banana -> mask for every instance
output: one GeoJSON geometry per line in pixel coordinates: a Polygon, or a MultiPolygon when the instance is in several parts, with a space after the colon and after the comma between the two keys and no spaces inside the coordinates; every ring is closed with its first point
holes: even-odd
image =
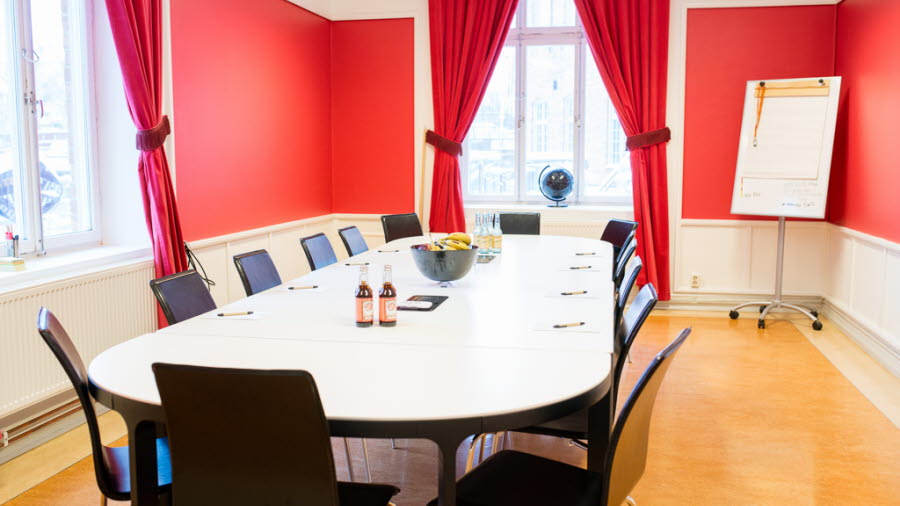
{"type": "Polygon", "coordinates": [[[445,244],[451,248],[457,250],[461,250],[470,249],[469,245],[457,240],[450,239],[445,240],[445,244]]]}
{"type": "Polygon", "coordinates": [[[471,238],[468,234],[460,232],[456,232],[449,235],[447,239],[459,241],[464,243],[467,245],[471,245],[471,238]]]}

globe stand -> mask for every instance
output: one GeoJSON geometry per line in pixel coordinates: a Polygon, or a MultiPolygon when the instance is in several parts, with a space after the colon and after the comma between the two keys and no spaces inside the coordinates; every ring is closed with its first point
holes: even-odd
{"type": "Polygon", "coordinates": [[[568,203],[561,203],[566,199],[564,199],[560,200],[554,201],[554,204],[548,204],[547,207],[556,208],[563,208],[568,207],[568,203]]]}

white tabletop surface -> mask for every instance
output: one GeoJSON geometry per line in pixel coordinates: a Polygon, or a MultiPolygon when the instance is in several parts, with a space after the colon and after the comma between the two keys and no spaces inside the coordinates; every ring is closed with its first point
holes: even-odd
{"type": "Polygon", "coordinates": [[[613,286],[611,280],[612,245],[596,240],[566,237],[506,235],[503,254],[489,264],[476,264],[467,276],[446,289],[423,277],[415,268],[408,246],[423,241],[422,237],[396,241],[377,249],[400,249],[399,253],[379,253],[376,249],[352,258],[351,262],[369,262],[370,284],[380,287],[383,264],[393,265],[395,283],[401,300],[413,295],[446,295],[450,298],[433,312],[399,311],[397,327],[356,328],[354,321],[354,294],[360,269],[343,261],[256,295],[219,308],[215,312],[253,310],[256,320],[233,320],[201,316],[131,340],[103,352],[89,366],[90,381],[110,394],[153,404],[160,403],[150,365],[155,362],[263,369],[306,369],[314,375],[327,417],[332,420],[421,421],[499,415],[555,404],[591,390],[608,377],[613,346],[613,286]],[[587,322],[586,327],[556,331],[545,328],[551,323],[587,322]],[[288,291],[286,285],[314,285],[321,286],[316,292],[288,291]],[[560,292],[588,290],[583,296],[561,296],[560,292]],[[596,270],[568,270],[578,265],[594,265],[596,270]],[[594,252],[594,256],[575,256],[579,252],[594,252]]]}

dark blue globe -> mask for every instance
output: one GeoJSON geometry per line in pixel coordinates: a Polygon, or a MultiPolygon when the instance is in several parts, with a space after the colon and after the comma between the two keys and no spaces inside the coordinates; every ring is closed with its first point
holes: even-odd
{"type": "Polygon", "coordinates": [[[573,191],[574,185],[574,176],[570,171],[564,168],[559,168],[551,169],[548,165],[541,173],[539,177],[539,185],[541,193],[550,200],[558,203],[566,198],[573,191]]]}

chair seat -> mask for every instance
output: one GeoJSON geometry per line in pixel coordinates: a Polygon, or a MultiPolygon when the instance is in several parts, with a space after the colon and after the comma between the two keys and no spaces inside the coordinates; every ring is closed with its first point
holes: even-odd
{"type": "Polygon", "coordinates": [[[522,429],[517,429],[516,432],[521,432],[552,436],[573,439],[588,439],[588,410],[584,409],[565,417],[522,429]]]}
{"type": "Polygon", "coordinates": [[[387,506],[391,498],[399,492],[398,488],[391,485],[348,482],[338,482],[339,501],[341,506],[387,506]]]}
{"type": "MultiPolygon", "coordinates": [[[[129,445],[120,447],[103,447],[104,456],[109,468],[110,482],[115,488],[114,492],[120,496],[111,498],[117,500],[128,500],[130,493],[130,466],[129,445]]],[[[156,448],[158,467],[158,485],[161,489],[170,488],[172,480],[172,473],[168,439],[159,437],[156,441],[156,448]]]]}
{"type": "MultiPolygon", "coordinates": [[[[457,506],[589,506],[605,505],[603,479],[599,474],[560,462],[512,450],[505,450],[493,455],[457,482],[457,506]]],[[[439,500],[433,499],[428,506],[436,506],[439,500]]]]}

